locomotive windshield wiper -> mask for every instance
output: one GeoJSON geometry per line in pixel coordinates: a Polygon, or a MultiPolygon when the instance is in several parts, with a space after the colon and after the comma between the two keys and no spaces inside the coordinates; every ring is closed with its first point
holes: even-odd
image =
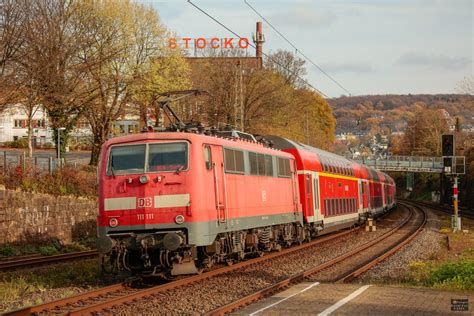
{"type": "Polygon", "coordinates": [[[183,167],[182,165],[178,167],[175,172],[178,174],[184,169],[184,165],[183,167]]]}

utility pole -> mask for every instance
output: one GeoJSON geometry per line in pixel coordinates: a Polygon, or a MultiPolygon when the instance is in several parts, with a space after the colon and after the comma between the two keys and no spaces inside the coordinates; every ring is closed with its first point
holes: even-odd
{"type": "Polygon", "coordinates": [[[241,131],[244,131],[244,112],[243,93],[243,71],[242,62],[240,65],[240,119],[241,127],[240,125],[241,131]]]}

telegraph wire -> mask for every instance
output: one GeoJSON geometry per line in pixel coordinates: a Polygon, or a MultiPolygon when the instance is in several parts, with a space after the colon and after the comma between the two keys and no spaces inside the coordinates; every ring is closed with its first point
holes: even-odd
{"type": "Polygon", "coordinates": [[[291,46],[295,49],[296,53],[298,53],[318,69],[327,77],[342,89],[348,93],[350,95],[352,94],[351,93],[335,79],[327,73],[324,69],[314,62],[309,58],[300,50],[285,36],[275,27],[261,14],[251,5],[246,1],[248,0],[244,0],[245,4],[246,4],[275,31],[278,34],[291,46]]]}
{"type": "MultiPolygon", "coordinates": [[[[331,98],[330,97],[315,87],[305,79],[300,76],[295,72],[281,64],[279,62],[269,55],[263,52],[262,53],[263,55],[268,58],[281,67],[285,69],[308,86],[323,96],[327,98],[331,98]]],[[[205,11],[195,4],[190,0],[186,1],[208,17],[224,28],[232,34],[240,39],[242,39],[242,37],[221,22],[205,11]]],[[[256,47],[252,43],[248,42],[249,46],[256,49],[256,47]]]]}

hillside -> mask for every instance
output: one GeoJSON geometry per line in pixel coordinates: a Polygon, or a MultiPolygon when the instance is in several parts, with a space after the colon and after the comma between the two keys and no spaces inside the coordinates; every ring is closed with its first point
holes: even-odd
{"type": "Polygon", "coordinates": [[[333,109],[334,115],[337,121],[336,132],[338,134],[350,132],[354,133],[367,134],[380,133],[388,135],[394,132],[400,132],[404,130],[408,119],[413,116],[415,111],[424,108],[446,110],[445,114],[454,126],[454,117],[459,117],[463,129],[471,130],[474,129],[474,96],[470,95],[450,94],[424,95],[409,95],[374,95],[343,97],[328,100],[333,109]]]}

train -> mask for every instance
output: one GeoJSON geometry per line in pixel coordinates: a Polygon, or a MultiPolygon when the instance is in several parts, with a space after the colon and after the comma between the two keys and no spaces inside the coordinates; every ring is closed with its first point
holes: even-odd
{"type": "Polygon", "coordinates": [[[396,205],[394,180],[386,174],[335,154],[278,136],[264,136],[265,142],[257,141],[253,135],[235,131],[211,135],[186,132],[157,132],[153,131],[109,139],[103,146],[98,169],[99,187],[99,211],[97,219],[98,240],[97,244],[102,266],[107,271],[118,271],[170,277],[199,273],[217,264],[228,264],[308,241],[319,235],[364,223],[369,218],[384,213],[396,205]]]}

